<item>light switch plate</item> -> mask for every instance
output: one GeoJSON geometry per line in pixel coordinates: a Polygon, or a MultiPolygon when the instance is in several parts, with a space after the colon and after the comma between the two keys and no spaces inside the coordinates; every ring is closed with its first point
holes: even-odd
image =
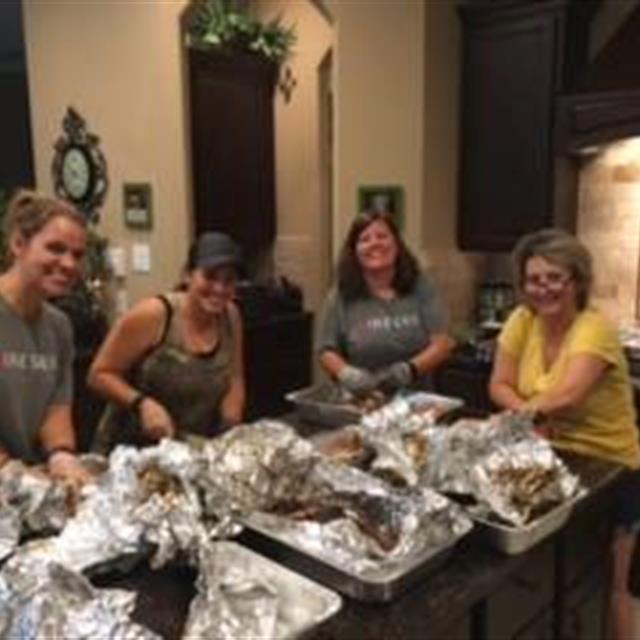
{"type": "Polygon", "coordinates": [[[132,268],[135,273],[150,273],[151,269],[151,257],[150,246],[145,243],[135,243],[132,247],[132,268]]]}

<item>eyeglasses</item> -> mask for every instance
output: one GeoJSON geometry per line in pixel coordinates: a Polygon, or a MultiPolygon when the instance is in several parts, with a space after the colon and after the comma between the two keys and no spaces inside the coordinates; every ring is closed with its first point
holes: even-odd
{"type": "Polygon", "coordinates": [[[572,276],[569,274],[554,272],[544,274],[533,274],[524,276],[523,287],[527,290],[545,290],[560,291],[572,280],[572,276]]]}

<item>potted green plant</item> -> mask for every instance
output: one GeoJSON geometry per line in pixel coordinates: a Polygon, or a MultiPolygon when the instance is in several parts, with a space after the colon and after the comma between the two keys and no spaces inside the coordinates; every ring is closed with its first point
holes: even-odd
{"type": "Polygon", "coordinates": [[[231,0],[201,0],[197,6],[188,29],[188,44],[195,47],[212,48],[229,52],[239,51],[251,53],[261,56],[270,61],[280,65],[291,55],[296,39],[295,27],[284,27],[280,16],[267,23],[263,23],[252,17],[246,9],[238,6],[231,0]]]}

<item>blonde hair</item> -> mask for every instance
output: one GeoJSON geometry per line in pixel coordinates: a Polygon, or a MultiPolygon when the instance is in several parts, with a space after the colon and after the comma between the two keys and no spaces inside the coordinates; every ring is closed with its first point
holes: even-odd
{"type": "Polygon", "coordinates": [[[566,232],[556,229],[544,229],[524,236],[518,241],[512,253],[514,281],[520,295],[522,295],[527,261],[534,257],[540,257],[561,267],[568,271],[574,280],[576,291],[576,302],[578,309],[582,310],[587,306],[593,281],[592,257],[587,248],[573,236],[566,232]]]}
{"type": "MultiPolygon", "coordinates": [[[[65,217],[86,229],[87,222],[85,217],[69,203],[62,200],[46,196],[30,190],[20,189],[8,203],[7,214],[4,221],[4,229],[7,247],[6,252],[10,253],[8,248],[10,239],[16,232],[27,242],[36,235],[52,220],[58,217],[65,217]]],[[[7,258],[11,260],[12,256],[8,254],[7,258]]]]}

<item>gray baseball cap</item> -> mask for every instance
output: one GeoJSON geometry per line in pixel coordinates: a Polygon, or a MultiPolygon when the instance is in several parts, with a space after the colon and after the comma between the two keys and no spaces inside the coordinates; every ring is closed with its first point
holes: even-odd
{"type": "Polygon", "coordinates": [[[193,266],[196,268],[211,268],[225,265],[229,265],[239,268],[242,262],[240,249],[230,236],[226,234],[218,232],[205,232],[197,239],[194,253],[193,266]]]}

